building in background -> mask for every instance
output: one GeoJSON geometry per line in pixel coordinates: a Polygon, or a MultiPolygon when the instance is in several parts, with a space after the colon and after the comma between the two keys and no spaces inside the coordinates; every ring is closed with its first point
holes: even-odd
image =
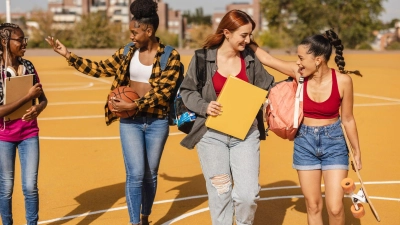
{"type": "Polygon", "coordinates": [[[253,0],[252,3],[242,2],[236,2],[229,4],[226,6],[226,10],[222,12],[214,12],[212,16],[212,22],[213,30],[216,30],[223,16],[228,12],[234,9],[236,9],[241,10],[245,12],[250,16],[251,16],[254,21],[256,25],[255,32],[259,31],[263,31],[268,29],[267,25],[268,25],[267,21],[265,20],[261,11],[260,3],[259,0],[253,0]]]}
{"type": "MultiPolygon", "coordinates": [[[[48,0],[48,11],[52,13],[53,17],[52,25],[54,29],[62,30],[67,29],[72,29],[75,23],[80,22],[83,16],[92,13],[104,13],[112,23],[120,23],[124,32],[127,28],[128,29],[131,18],[129,7],[134,0],[48,0]]],[[[188,38],[188,27],[185,20],[182,15],[182,11],[169,8],[167,3],[162,0],[156,0],[158,3],[158,13],[160,20],[160,22],[158,30],[165,31],[178,35],[179,43],[180,48],[183,42],[182,40],[188,38]]],[[[212,13],[212,25],[215,30],[223,16],[230,10],[235,9],[239,9],[244,11],[252,17],[256,23],[256,31],[260,31],[267,29],[267,24],[263,18],[260,8],[259,0],[253,0],[253,3],[243,3],[237,2],[227,5],[225,11],[212,13]]],[[[19,21],[22,17],[28,21],[30,14],[16,13],[12,13],[12,21],[19,21]]]]}
{"type": "MultiPolygon", "coordinates": [[[[53,23],[56,28],[63,29],[67,29],[76,22],[80,21],[82,16],[91,13],[103,12],[109,18],[111,22],[121,23],[123,27],[127,28],[131,19],[129,8],[130,4],[135,0],[48,0],[48,10],[54,14],[53,23]]],[[[178,33],[178,29],[183,27],[181,12],[169,9],[168,5],[161,0],[157,0],[158,4],[158,14],[160,19],[159,30],[168,30],[171,28],[173,33],[178,33]]]]}
{"type": "Polygon", "coordinates": [[[53,24],[54,28],[59,29],[71,29],[73,26],[73,24],[80,21],[82,16],[98,12],[103,13],[113,22],[125,24],[129,24],[129,8],[130,0],[48,0],[48,10],[53,13],[53,24]]]}

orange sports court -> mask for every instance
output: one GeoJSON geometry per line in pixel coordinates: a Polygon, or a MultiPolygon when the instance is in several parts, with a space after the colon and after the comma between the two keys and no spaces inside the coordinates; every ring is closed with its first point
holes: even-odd
{"type": "MultiPolygon", "coordinates": [[[[66,60],[51,50],[28,50],[25,58],[32,61],[38,72],[49,102],[47,108],[39,117],[41,151],[40,155],[39,186],[40,205],[39,224],[60,225],[126,225],[129,220],[125,198],[125,174],[119,135],[119,124],[105,125],[103,108],[113,78],[93,78],[82,74],[67,65],[66,60]]],[[[400,112],[400,52],[365,52],[344,50],[346,69],[352,70],[359,69],[364,77],[353,76],[355,99],[354,113],[358,127],[362,155],[363,167],[361,174],[371,199],[381,218],[381,223],[376,221],[368,206],[364,203],[366,214],[362,219],[355,219],[350,212],[351,199],[345,197],[346,225],[393,225],[400,224],[400,146],[399,142],[400,112]]],[[[207,202],[207,193],[196,150],[187,150],[178,144],[185,134],[179,132],[176,127],[170,127],[170,135],[164,150],[159,171],[159,184],[153,211],[150,217],[151,225],[204,225],[211,224],[207,202]]],[[[291,167],[293,143],[279,138],[270,133],[266,141],[261,141],[260,197],[254,225],[297,225],[306,224],[306,210],[304,201],[299,185],[296,171],[291,167]]],[[[19,159],[18,159],[13,199],[14,224],[19,225],[25,224],[23,199],[20,176],[19,159]]],[[[113,54],[114,50],[75,50],[76,54],[95,60],[105,59],[113,54]]],[[[186,69],[194,51],[181,51],[181,58],[186,69]]],[[[270,53],[282,59],[296,60],[296,55],[288,55],[273,49],[270,53]]],[[[273,70],[266,68],[278,80],[283,80],[284,76],[273,70]]],[[[355,172],[351,170],[348,175],[358,182],[355,172]]],[[[324,224],[328,224],[326,211],[324,224]]],[[[336,67],[331,58],[330,66],[336,67]]],[[[357,190],[361,186],[356,182],[357,190]]]]}

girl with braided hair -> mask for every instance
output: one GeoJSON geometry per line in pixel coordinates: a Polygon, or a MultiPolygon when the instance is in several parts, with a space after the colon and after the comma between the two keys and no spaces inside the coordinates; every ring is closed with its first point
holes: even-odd
{"type": "Polygon", "coordinates": [[[22,187],[25,198],[26,219],[28,225],[36,225],[38,221],[38,212],[39,208],[38,199],[38,189],[37,185],[39,158],[39,145],[37,117],[44,110],[47,105],[47,100],[39,82],[39,77],[32,63],[22,58],[25,53],[27,45],[27,40],[21,28],[14,24],[8,23],[0,24],[0,73],[1,77],[0,81],[2,89],[5,78],[12,76],[21,76],[31,74],[35,75],[34,84],[23,98],[11,103],[3,105],[3,89],[0,90],[0,152],[0,213],[3,225],[13,225],[12,212],[12,196],[14,183],[16,154],[18,148],[22,174],[22,187]],[[38,104],[32,105],[27,111],[25,115],[20,119],[6,121],[5,117],[19,108],[27,102],[34,102],[38,98],[38,104]]]}
{"type": "Polygon", "coordinates": [[[169,110],[169,102],[179,76],[180,66],[180,55],[175,49],[170,52],[165,69],[161,70],[160,61],[166,47],[155,34],[159,24],[159,18],[157,12],[157,2],[150,0],[136,0],[129,6],[133,17],[129,25],[131,43],[118,49],[113,56],[104,61],[95,62],[78,56],[68,51],[62,43],[52,37],[45,38],[47,42],[53,47],[54,51],[66,58],[69,65],[81,72],[90,76],[98,77],[102,76],[115,77],[111,90],[123,86],[129,86],[136,91],[140,98],[128,103],[121,99],[113,99],[109,102],[113,105],[114,111],[110,111],[106,102],[105,107],[106,122],[107,126],[118,119],[113,112],[136,110],[136,114],[128,118],[120,118],[120,136],[126,173],[126,196],[129,215],[131,224],[149,225],[148,216],[150,215],[156,193],[158,170],[162,153],[169,133],[168,114],[169,110]],[[124,51],[128,46],[128,52],[124,51]]]}
{"type": "Polygon", "coordinates": [[[254,44],[249,45],[263,64],[291,77],[299,81],[300,77],[304,78],[303,108],[304,118],[294,141],[293,168],[297,170],[301,188],[305,198],[307,208],[308,224],[312,225],[323,224],[322,215],[323,201],[321,191],[321,179],[324,178],[326,207],[328,212],[330,225],[343,225],[345,221],[343,202],[344,193],[340,184],[342,180],[348,176],[348,151],[341,126],[343,124],[354,151],[355,165],[358,169],[362,169],[361,156],[357,129],[353,113],[353,84],[349,73],[361,75],[358,71],[345,71],[345,62],[343,56],[343,45],[334,30],[328,30],[322,35],[318,34],[305,38],[299,45],[297,50],[299,59],[295,62],[283,61],[272,56],[254,44]],[[333,46],[336,50],[335,61],[339,70],[329,68],[328,64],[332,51],[333,46]]]}

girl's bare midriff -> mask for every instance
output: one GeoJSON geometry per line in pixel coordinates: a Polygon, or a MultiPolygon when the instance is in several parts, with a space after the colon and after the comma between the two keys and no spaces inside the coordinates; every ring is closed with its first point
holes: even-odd
{"type": "Polygon", "coordinates": [[[303,120],[303,124],[307,126],[324,126],[329,125],[335,123],[338,119],[339,118],[325,119],[319,119],[304,117],[303,120]]]}
{"type": "Polygon", "coordinates": [[[130,87],[140,96],[138,97],[143,97],[145,94],[151,90],[151,85],[148,83],[139,82],[130,80],[130,87]]]}

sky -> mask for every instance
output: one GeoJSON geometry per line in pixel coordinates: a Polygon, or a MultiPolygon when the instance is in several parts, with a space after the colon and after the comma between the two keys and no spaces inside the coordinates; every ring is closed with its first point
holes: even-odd
{"type": "MultiPolygon", "coordinates": [[[[164,0],[164,2],[168,4],[170,8],[177,10],[188,10],[193,11],[197,8],[203,7],[204,13],[207,14],[211,14],[215,11],[224,11],[226,4],[229,4],[233,2],[252,2],[252,0],[164,0]]],[[[11,0],[11,10],[14,12],[24,12],[29,11],[33,9],[47,9],[48,0],[11,0]]],[[[380,19],[384,22],[389,22],[395,18],[400,18],[400,0],[383,0],[383,5],[386,11],[381,15],[380,19]]],[[[6,0],[0,0],[0,13],[5,13],[6,4],[6,0]]]]}

